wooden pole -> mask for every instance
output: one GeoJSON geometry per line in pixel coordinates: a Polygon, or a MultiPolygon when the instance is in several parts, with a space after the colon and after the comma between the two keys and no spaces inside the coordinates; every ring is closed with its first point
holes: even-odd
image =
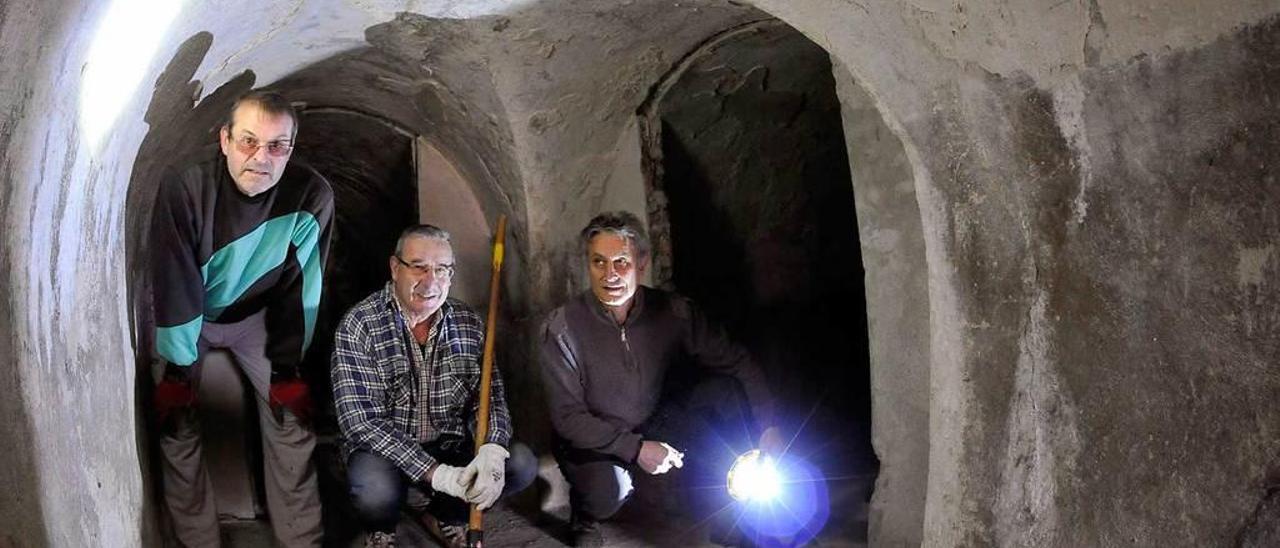
{"type": "MultiPolygon", "coordinates": [[[[494,240],[492,266],[484,348],[483,352],[477,424],[475,436],[474,450],[477,455],[480,448],[485,442],[488,434],[496,323],[498,312],[501,268],[504,256],[504,249],[506,226],[506,216],[500,214],[494,240]]],[[[475,504],[471,503],[467,535],[467,544],[469,548],[483,548],[483,514],[475,504]]]]}

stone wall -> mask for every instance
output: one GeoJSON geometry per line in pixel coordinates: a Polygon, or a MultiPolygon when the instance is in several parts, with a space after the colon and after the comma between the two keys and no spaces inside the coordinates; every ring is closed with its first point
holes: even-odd
{"type": "Polygon", "coordinates": [[[760,6],[799,27],[848,65],[907,145],[925,229],[932,329],[930,468],[924,534],[928,545],[1215,545],[1239,539],[1275,480],[1277,405],[1274,360],[1277,333],[1256,330],[1271,320],[1275,294],[1266,287],[1277,266],[1269,247],[1276,237],[1273,176],[1275,111],[1266,107],[1277,89],[1274,5],[1183,2],[1175,9],[1108,1],[1046,9],[1030,3],[998,2],[980,6],[906,6],[760,2],[760,6]],[[835,25],[826,10],[843,10],[835,25]]]}

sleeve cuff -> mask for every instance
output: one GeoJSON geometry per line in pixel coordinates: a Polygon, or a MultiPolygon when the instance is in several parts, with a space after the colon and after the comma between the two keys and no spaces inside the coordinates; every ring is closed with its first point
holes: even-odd
{"type": "Polygon", "coordinates": [[[630,463],[635,463],[638,457],[643,439],[641,435],[633,433],[628,433],[619,438],[619,453],[617,456],[630,463]]]}
{"type": "Polygon", "coordinates": [[[426,474],[437,462],[424,450],[420,450],[411,455],[402,468],[406,474],[416,482],[421,481],[426,481],[426,474]]]}

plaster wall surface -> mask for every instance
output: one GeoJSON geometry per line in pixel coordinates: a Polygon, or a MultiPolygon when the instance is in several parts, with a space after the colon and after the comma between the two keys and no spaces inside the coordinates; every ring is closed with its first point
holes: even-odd
{"type": "MultiPolygon", "coordinates": [[[[713,33],[771,14],[802,31],[847,70],[904,148],[919,209],[928,289],[929,441],[926,501],[919,539],[928,546],[1218,545],[1265,537],[1279,465],[1277,348],[1277,150],[1280,91],[1277,5],[1266,0],[1219,3],[1206,0],[968,3],[824,0],[757,0],[749,6],[728,2],[513,2],[483,1],[231,3],[186,4],[149,63],[143,83],[100,145],[88,147],[77,113],[83,66],[104,4],[19,1],[0,4],[0,283],[0,355],[10,364],[0,378],[18,394],[0,404],[6,418],[0,477],[10,492],[0,504],[0,528],[17,545],[145,545],[152,542],[137,442],[140,438],[128,305],[126,204],[135,157],[152,121],[145,120],[149,87],[184,42],[205,30],[213,41],[185,84],[194,104],[251,71],[260,86],[340,54],[355,55],[398,27],[419,62],[454,90],[437,107],[384,115],[407,123],[424,120],[458,132],[456,145],[441,143],[473,185],[487,214],[509,208],[514,217],[517,321],[530,321],[573,289],[572,235],[600,205],[618,162],[614,146],[651,86],[675,61],[713,33]],[[226,16],[263,8],[254,19],[226,16]]],[[[367,93],[412,95],[433,81],[385,68],[368,70],[367,93]]],[[[881,309],[869,305],[873,332],[881,309]]],[[[885,222],[859,215],[863,227],[885,222]]]]}
{"type": "Polygon", "coordinates": [[[419,183],[419,222],[437,225],[450,232],[457,272],[450,286],[450,295],[467,303],[477,310],[484,310],[488,307],[489,275],[491,268],[493,229],[487,225],[482,211],[466,180],[440,151],[422,138],[416,142],[419,183]]]}
{"type": "Polygon", "coordinates": [[[862,259],[866,273],[864,283],[867,303],[871,393],[873,418],[872,441],[880,462],[870,513],[868,537],[878,546],[920,546],[928,479],[930,375],[929,366],[929,294],[923,230],[911,169],[901,142],[887,126],[866,91],[858,85],[845,67],[837,64],[832,67],[838,94],[853,184],[862,259]]]}

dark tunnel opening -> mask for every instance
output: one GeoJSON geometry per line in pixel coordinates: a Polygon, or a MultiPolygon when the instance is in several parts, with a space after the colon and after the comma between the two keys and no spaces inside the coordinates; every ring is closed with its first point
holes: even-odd
{"type": "Polygon", "coordinates": [[[847,528],[850,537],[866,539],[866,507],[879,465],[872,444],[867,318],[863,269],[849,163],[836,88],[827,52],[790,27],[776,22],[731,37],[700,53],[655,106],[661,129],[662,191],[666,194],[671,247],[670,284],[693,299],[751,351],[766,372],[782,408],[784,430],[796,436],[790,450],[804,456],[827,475],[834,494],[832,514],[851,518],[832,521],[831,526],[847,528]]]}
{"type": "MultiPolygon", "coordinates": [[[[325,176],[334,191],[335,214],[330,254],[325,273],[325,292],[313,342],[303,365],[318,409],[316,421],[317,447],[312,459],[319,470],[318,478],[322,500],[333,501],[323,506],[326,533],[333,538],[345,538],[357,534],[346,503],[347,492],[336,442],[339,434],[329,373],[334,333],[343,316],[353,305],[379,289],[388,281],[388,258],[393,254],[396,240],[401,230],[418,222],[418,186],[413,134],[389,121],[349,108],[309,106],[301,109],[299,132],[293,159],[310,166],[325,176]]],[[[254,474],[262,476],[262,467],[255,461],[254,474]]]]}
{"type": "MultiPolygon", "coordinates": [[[[296,149],[291,160],[311,166],[326,177],[334,191],[335,213],[332,243],[325,275],[326,285],[314,341],[307,355],[304,368],[312,373],[312,387],[323,396],[331,393],[328,371],[334,331],[342,317],[351,306],[383,286],[388,279],[388,258],[393,254],[396,238],[403,229],[418,222],[418,193],[416,168],[414,162],[414,137],[408,132],[383,119],[349,109],[308,106],[302,110],[296,149]]],[[[336,434],[336,423],[332,421],[331,398],[322,396],[316,400],[327,407],[321,433],[336,434]]]]}

